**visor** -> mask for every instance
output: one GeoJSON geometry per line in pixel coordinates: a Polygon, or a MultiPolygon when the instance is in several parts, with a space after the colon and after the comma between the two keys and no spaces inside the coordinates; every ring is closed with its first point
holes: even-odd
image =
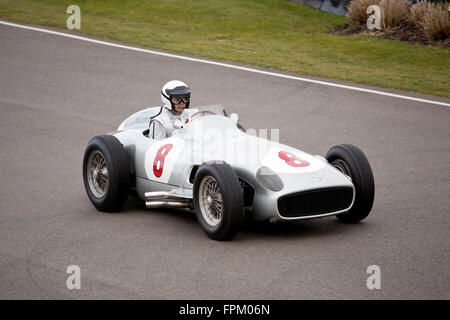
{"type": "Polygon", "coordinates": [[[185,86],[180,86],[172,89],[167,89],[165,90],[167,95],[170,96],[186,96],[190,95],[191,91],[190,91],[189,87],[185,86]]]}

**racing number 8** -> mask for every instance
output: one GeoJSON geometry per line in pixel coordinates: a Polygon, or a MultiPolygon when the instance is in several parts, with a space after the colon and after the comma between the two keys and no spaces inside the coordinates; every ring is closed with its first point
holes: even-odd
{"type": "Polygon", "coordinates": [[[300,159],[291,153],[284,151],[280,151],[279,153],[279,157],[284,160],[289,165],[295,167],[304,167],[309,166],[309,162],[300,159]]]}
{"type": "Polygon", "coordinates": [[[168,144],[161,146],[157,153],[153,164],[153,171],[155,176],[159,178],[162,174],[164,165],[164,160],[167,155],[172,148],[174,146],[171,144],[168,144]]]}

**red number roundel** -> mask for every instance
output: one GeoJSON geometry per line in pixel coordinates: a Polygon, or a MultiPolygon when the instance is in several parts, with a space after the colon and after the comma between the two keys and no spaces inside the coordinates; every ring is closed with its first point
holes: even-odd
{"type": "Polygon", "coordinates": [[[279,157],[284,160],[289,165],[295,167],[304,167],[309,166],[309,162],[300,159],[296,156],[291,153],[284,151],[280,151],[279,153],[279,157]]]}
{"type": "Polygon", "coordinates": [[[157,153],[153,164],[153,171],[155,176],[159,178],[162,175],[163,171],[165,157],[166,157],[173,146],[172,144],[166,144],[166,145],[161,146],[157,153]]]}

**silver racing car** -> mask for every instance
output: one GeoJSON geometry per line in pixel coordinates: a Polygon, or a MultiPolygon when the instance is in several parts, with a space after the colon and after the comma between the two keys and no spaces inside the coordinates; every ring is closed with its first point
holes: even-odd
{"type": "Polygon", "coordinates": [[[335,215],[343,222],[357,222],[367,217],[372,208],[374,197],[374,179],[368,160],[362,151],[353,145],[345,144],[332,147],[324,157],[309,154],[294,148],[246,132],[235,113],[228,115],[221,106],[207,106],[189,110],[189,119],[172,123],[175,129],[168,137],[164,125],[155,118],[161,107],[147,108],[132,115],[119,126],[116,132],[94,137],[87,145],[83,161],[83,176],[85,188],[90,200],[98,210],[107,212],[120,211],[133,189],[144,202],[147,208],[181,208],[195,211],[198,222],[209,237],[218,240],[230,239],[239,231],[245,218],[275,222],[317,218],[335,215]]]}

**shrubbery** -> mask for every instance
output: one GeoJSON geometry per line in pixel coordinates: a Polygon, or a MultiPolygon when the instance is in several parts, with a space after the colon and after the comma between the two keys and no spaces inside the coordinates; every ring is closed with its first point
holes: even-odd
{"type": "Polygon", "coordinates": [[[371,5],[379,5],[380,0],[353,0],[348,4],[347,9],[347,14],[346,12],[347,20],[349,25],[355,27],[363,25],[367,25],[366,24],[368,17],[366,12],[368,7],[371,5]]]}
{"type": "Polygon", "coordinates": [[[368,6],[373,5],[379,5],[381,13],[381,27],[383,31],[388,32],[395,30],[410,29],[414,27],[423,33],[429,41],[440,40],[448,40],[450,37],[450,6],[449,2],[445,2],[433,3],[429,1],[420,1],[413,5],[409,0],[352,0],[347,7],[347,18],[349,26],[353,28],[365,28],[368,16],[366,12],[368,6]]]}
{"type": "Polygon", "coordinates": [[[409,12],[411,8],[412,4],[409,0],[382,0],[379,4],[381,11],[382,29],[387,30],[399,27],[408,21],[409,12]]]}

